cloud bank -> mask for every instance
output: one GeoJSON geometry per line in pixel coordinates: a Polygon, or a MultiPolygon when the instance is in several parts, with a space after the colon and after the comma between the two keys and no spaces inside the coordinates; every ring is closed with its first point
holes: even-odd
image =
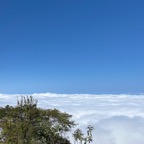
{"type": "MultiPolygon", "coordinates": [[[[44,108],[57,108],[68,113],[73,115],[73,119],[80,124],[79,127],[84,130],[86,126],[90,124],[94,126],[95,128],[93,135],[94,140],[93,144],[144,144],[144,136],[143,138],[144,130],[144,95],[125,95],[127,94],[119,95],[108,95],[104,94],[104,95],[81,94],[64,94],[44,93],[34,93],[36,94],[31,94],[34,98],[38,99],[38,106],[44,108]]],[[[8,104],[11,105],[16,105],[16,99],[23,95],[17,94],[0,94],[0,106],[4,106],[8,104]]],[[[73,141],[71,137],[69,138],[73,141]]]]}

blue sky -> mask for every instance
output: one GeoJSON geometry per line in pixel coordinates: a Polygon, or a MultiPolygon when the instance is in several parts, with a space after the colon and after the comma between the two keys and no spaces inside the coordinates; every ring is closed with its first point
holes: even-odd
{"type": "Polygon", "coordinates": [[[140,0],[123,0],[119,1],[111,0],[99,0],[95,1],[81,0],[75,0],[71,1],[65,0],[54,0],[32,1],[4,0],[0,2],[0,93],[26,93],[43,92],[66,93],[144,93],[144,11],[144,1],[140,0]]]}

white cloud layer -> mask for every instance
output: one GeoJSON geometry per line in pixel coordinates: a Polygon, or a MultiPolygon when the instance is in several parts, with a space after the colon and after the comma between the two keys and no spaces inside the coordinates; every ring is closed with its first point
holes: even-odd
{"type": "MultiPolygon", "coordinates": [[[[93,135],[94,140],[93,144],[144,144],[144,95],[103,95],[81,94],[63,94],[43,93],[36,93],[31,95],[38,100],[38,106],[44,108],[57,108],[68,113],[73,115],[73,119],[80,124],[79,127],[83,129],[89,124],[94,125],[95,129],[93,135]]],[[[19,99],[21,95],[17,94],[11,95],[13,94],[0,94],[0,106],[4,106],[8,104],[11,105],[16,105],[17,96],[19,99]]]]}

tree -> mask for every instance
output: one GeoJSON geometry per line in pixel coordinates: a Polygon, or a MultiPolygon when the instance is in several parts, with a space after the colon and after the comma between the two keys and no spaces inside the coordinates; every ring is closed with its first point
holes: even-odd
{"type": "Polygon", "coordinates": [[[80,144],[82,144],[84,141],[84,144],[87,144],[87,142],[90,143],[93,141],[92,136],[92,132],[94,129],[94,127],[90,125],[88,125],[87,130],[87,134],[85,137],[84,135],[80,129],[76,129],[73,134],[73,136],[76,144],[77,141],[77,144],[80,142],[80,144]]]}
{"type": "Polygon", "coordinates": [[[76,142],[78,143],[79,140],[80,144],[82,144],[83,138],[83,134],[81,130],[80,129],[76,129],[73,134],[73,136],[76,142]]]}
{"type": "MultiPolygon", "coordinates": [[[[4,107],[0,107],[0,144],[70,144],[70,142],[66,136],[66,133],[70,131],[74,126],[76,126],[75,122],[71,120],[72,115],[70,115],[64,112],[62,112],[57,109],[42,109],[37,107],[37,100],[35,100],[31,95],[30,97],[26,96],[25,97],[21,97],[21,99],[17,101],[17,105],[15,107],[11,106],[8,105],[4,107]]],[[[92,142],[92,132],[94,128],[90,125],[87,128],[87,136],[84,136],[83,132],[79,129],[76,129],[73,134],[73,136],[75,140],[75,142],[82,144],[82,143],[87,144],[87,142],[92,142]]]]}
{"type": "Polygon", "coordinates": [[[94,129],[94,127],[90,125],[88,125],[87,130],[87,140],[89,143],[93,141],[92,138],[92,132],[94,129]]]}
{"type": "Polygon", "coordinates": [[[22,97],[20,101],[17,101],[17,106],[15,107],[7,106],[4,108],[0,108],[0,128],[2,128],[0,138],[1,143],[6,144],[70,144],[69,140],[65,137],[65,133],[69,131],[70,131],[71,128],[75,126],[75,125],[74,121],[70,120],[72,116],[66,113],[60,112],[59,110],[55,109],[43,109],[37,108],[37,100],[35,100],[32,96],[28,97],[22,97]]]}

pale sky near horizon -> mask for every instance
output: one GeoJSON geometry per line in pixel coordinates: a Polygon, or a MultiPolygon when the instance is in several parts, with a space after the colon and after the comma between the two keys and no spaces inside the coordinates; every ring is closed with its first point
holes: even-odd
{"type": "Polygon", "coordinates": [[[95,1],[81,0],[74,0],[70,1],[66,0],[42,0],[44,1],[36,0],[34,1],[2,0],[0,2],[0,93],[34,93],[43,92],[66,93],[144,93],[144,21],[144,1],[140,0],[122,0],[118,1],[112,0],[99,0],[95,1]]]}

